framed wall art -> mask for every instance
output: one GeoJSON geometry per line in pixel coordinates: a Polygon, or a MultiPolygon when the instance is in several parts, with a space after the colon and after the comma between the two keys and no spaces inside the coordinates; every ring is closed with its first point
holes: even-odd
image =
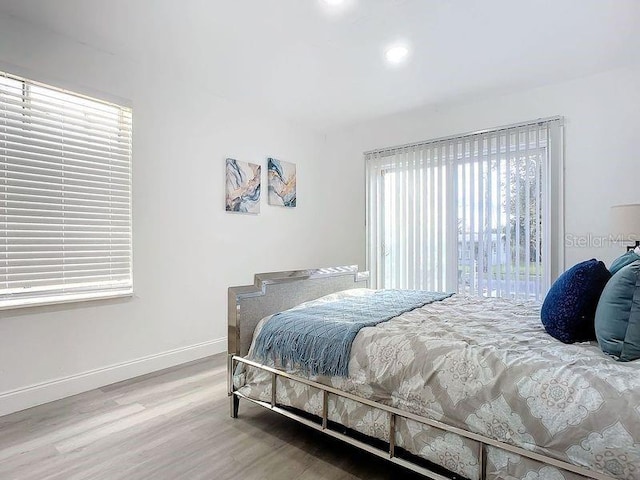
{"type": "Polygon", "coordinates": [[[228,158],[226,160],[226,211],[233,212],[256,214],[260,213],[261,179],[261,166],[259,165],[228,158]]]}
{"type": "Polygon", "coordinates": [[[272,158],[268,158],[268,201],[270,205],[274,205],[288,207],[296,207],[296,164],[282,161],[272,158]]]}

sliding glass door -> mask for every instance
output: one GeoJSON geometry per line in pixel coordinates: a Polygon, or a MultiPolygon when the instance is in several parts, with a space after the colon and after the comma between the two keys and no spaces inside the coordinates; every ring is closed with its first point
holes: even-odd
{"type": "Polygon", "coordinates": [[[550,281],[552,216],[550,201],[553,195],[551,141],[553,120],[487,132],[372,153],[367,156],[367,213],[368,259],[373,281],[379,288],[402,288],[461,292],[480,295],[540,299],[546,292],[550,281]]]}

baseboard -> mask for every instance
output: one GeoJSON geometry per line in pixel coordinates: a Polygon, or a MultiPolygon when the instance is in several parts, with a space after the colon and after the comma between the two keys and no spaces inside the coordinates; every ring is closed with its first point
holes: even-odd
{"type": "Polygon", "coordinates": [[[0,416],[5,415],[56,400],[156,371],[209,356],[226,350],[226,338],[220,338],[209,341],[147,356],[129,361],[29,386],[6,392],[0,394],[0,416]]]}

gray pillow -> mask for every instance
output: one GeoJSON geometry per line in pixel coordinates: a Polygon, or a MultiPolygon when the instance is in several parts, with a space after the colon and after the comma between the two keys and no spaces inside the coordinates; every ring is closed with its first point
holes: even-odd
{"type": "Polygon", "coordinates": [[[596,334],[600,347],[604,352],[614,356],[621,361],[630,361],[640,359],[640,259],[622,268],[609,280],[604,289],[599,300],[595,317],[595,326],[596,334]]]}
{"type": "Polygon", "coordinates": [[[630,250],[613,261],[609,269],[612,275],[618,272],[619,270],[635,261],[640,260],[640,255],[636,254],[633,250],[630,250]]]}

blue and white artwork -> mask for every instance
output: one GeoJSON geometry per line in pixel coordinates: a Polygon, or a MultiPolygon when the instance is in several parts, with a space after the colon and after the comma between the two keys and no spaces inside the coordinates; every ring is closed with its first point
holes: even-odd
{"type": "Polygon", "coordinates": [[[286,162],[271,158],[268,158],[268,200],[270,205],[274,205],[288,207],[296,207],[296,167],[294,163],[286,162]]]}
{"type": "Polygon", "coordinates": [[[226,211],[256,214],[260,213],[261,179],[261,166],[259,165],[228,158],[226,160],[226,211]]]}

